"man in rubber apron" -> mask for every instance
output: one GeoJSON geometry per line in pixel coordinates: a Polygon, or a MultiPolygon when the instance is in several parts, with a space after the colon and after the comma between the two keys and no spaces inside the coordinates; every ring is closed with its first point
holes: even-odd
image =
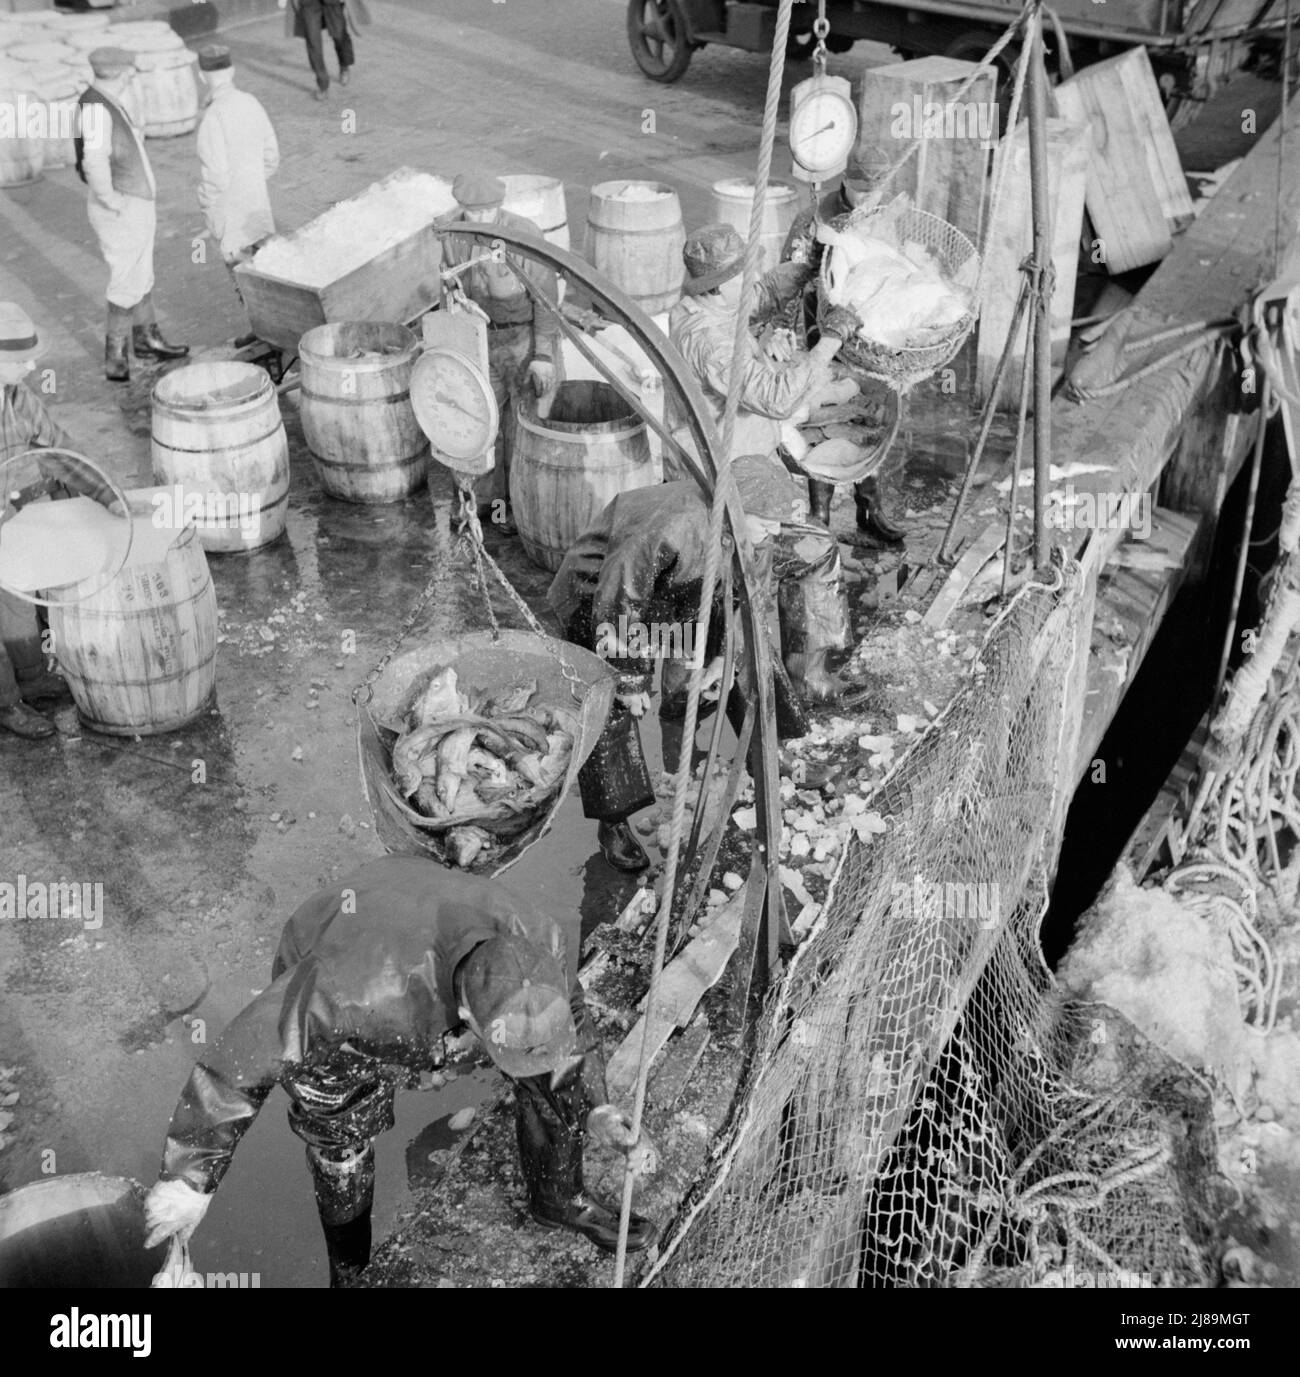
{"type": "MultiPolygon", "coordinates": [[[[515,438],[515,404],[526,397],[529,385],[538,398],[553,390],[559,381],[562,361],[559,324],[552,312],[536,306],[510,265],[518,267],[548,301],[559,299],[556,272],[514,253],[494,261],[490,245],[476,236],[449,234],[443,238],[442,261],[443,271],[481,260],[456,276],[462,292],[487,314],[490,381],[500,413],[493,476],[485,475],[474,484],[481,520],[493,515],[508,534],[514,529],[508,514],[509,492],[509,464],[515,438]],[[495,514],[491,509],[493,499],[506,505],[495,514]]],[[[541,231],[531,220],[502,209],[507,188],[498,178],[480,173],[462,173],[453,183],[453,194],[461,209],[457,218],[478,224],[496,224],[541,238],[541,231]]]]}
{"type": "MultiPolygon", "coordinates": [[[[376,1136],[394,1126],[394,1094],[445,1063],[444,1036],[464,1024],[513,1084],[519,1152],[531,1217],[544,1228],[573,1228],[607,1251],[617,1246],[618,1211],[586,1191],[582,1152],[587,1138],[631,1156],[633,1172],[651,1172],[657,1155],[646,1137],[634,1141],[627,1117],[607,1102],[603,1054],[586,1014],[578,976],[579,914],[552,915],[501,881],[450,871],[422,857],[386,856],[345,875],[303,903],[284,927],[269,984],[201,1055],[182,1091],[168,1131],[160,1179],[146,1198],[146,1248],[172,1238],[186,1244],[198,1227],[244,1136],[277,1083],[290,1095],[290,1129],[304,1141],[329,1258],[331,1285],[345,1283],[370,1261],[376,1136]]],[[[630,1252],[648,1247],[657,1234],[652,1222],[633,1213],[628,1238],[630,1252]]]]}
{"type": "MultiPolygon", "coordinates": [[[[616,497],[568,552],[549,591],[548,602],[566,629],[566,639],[600,653],[621,674],[617,694],[603,733],[578,776],[585,816],[598,820],[598,840],[607,862],[624,871],[640,871],[650,863],[629,822],[631,815],[653,803],[654,792],[642,750],[638,721],[648,708],[656,659],[663,658],[660,716],[662,723],[683,718],[691,668],[691,645],[709,543],[709,503],[694,479],[631,490],[616,497]]],[[[827,661],[850,646],[850,623],[838,546],[827,529],[807,523],[807,504],[799,487],[779,461],[770,456],[741,456],[731,465],[756,557],[760,599],[776,585],[783,659],[795,691],[815,702],[832,702],[845,688],[827,661]]],[[[710,679],[720,678],[725,624],[719,582],[705,654],[710,679]]],[[[725,705],[733,727],[739,730],[753,686],[736,684],[725,705]]],[[[793,735],[797,718],[778,679],[777,724],[779,734],[793,735]]],[[[666,741],[665,759],[674,758],[666,741]]]]}

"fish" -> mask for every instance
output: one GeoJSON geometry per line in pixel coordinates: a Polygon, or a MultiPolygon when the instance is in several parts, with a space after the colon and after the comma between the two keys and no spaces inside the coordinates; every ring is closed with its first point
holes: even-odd
{"type": "Polygon", "coordinates": [[[436,790],[438,799],[449,813],[453,812],[460,789],[468,773],[469,757],[476,735],[475,727],[466,726],[454,729],[439,742],[437,750],[437,773],[436,790]]]}
{"type": "Polygon", "coordinates": [[[521,713],[492,719],[492,726],[499,731],[507,733],[525,744],[525,748],[545,753],[546,745],[546,732],[534,716],[521,713]]]}
{"type": "MultiPolygon", "coordinates": [[[[474,748],[468,754],[468,769],[469,773],[484,781],[487,785],[506,787],[512,786],[512,772],[505,762],[496,755],[479,748],[474,748]]],[[[480,786],[475,787],[481,798],[485,797],[480,786]]]]}
{"type": "Polygon", "coordinates": [[[415,793],[414,800],[417,810],[432,818],[444,818],[449,815],[437,795],[436,784],[433,779],[427,779],[422,781],[415,793]]]}
{"type": "Polygon", "coordinates": [[[537,680],[533,679],[524,684],[503,691],[486,699],[481,710],[483,715],[497,718],[522,713],[537,690],[537,680]]]}
{"type": "Polygon", "coordinates": [[[491,836],[484,829],[470,825],[451,828],[446,834],[445,841],[453,862],[458,868],[466,868],[486,849],[491,846],[491,836]]]}
{"type": "Polygon", "coordinates": [[[456,670],[451,666],[446,666],[435,673],[417,698],[408,715],[413,727],[427,726],[440,719],[459,715],[464,710],[463,695],[458,692],[456,670]]]}
{"type": "Polygon", "coordinates": [[[403,796],[408,798],[416,792],[426,771],[420,763],[436,745],[442,736],[455,729],[444,724],[436,724],[417,728],[401,736],[394,744],[392,754],[392,769],[403,796]]]}

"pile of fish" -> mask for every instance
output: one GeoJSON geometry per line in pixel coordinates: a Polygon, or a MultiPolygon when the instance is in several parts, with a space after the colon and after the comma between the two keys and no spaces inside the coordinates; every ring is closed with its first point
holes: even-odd
{"type": "Polygon", "coordinates": [[[921,244],[903,238],[884,216],[876,216],[865,222],[849,223],[839,228],[823,225],[818,235],[828,246],[825,270],[825,296],[828,303],[853,310],[861,321],[859,333],[868,340],[892,349],[917,348],[940,342],[970,312],[970,295],[944,276],[932,253],[921,244]]]}
{"type": "Polygon", "coordinates": [[[574,714],[538,701],[537,680],[496,692],[459,688],[456,670],[446,666],[414,690],[403,720],[407,730],[393,743],[392,772],[401,796],[418,812],[444,826],[446,846],[456,866],[466,867],[494,844],[493,825],[530,816],[555,793],[564,781],[581,723],[574,714]]]}

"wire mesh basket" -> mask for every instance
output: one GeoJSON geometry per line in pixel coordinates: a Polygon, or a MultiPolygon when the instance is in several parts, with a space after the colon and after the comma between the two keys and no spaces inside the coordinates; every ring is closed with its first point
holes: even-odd
{"type": "MultiPolygon", "coordinates": [[[[890,207],[855,210],[841,222],[848,228],[869,228],[874,218],[902,248],[915,244],[932,256],[944,278],[968,293],[972,306],[958,321],[935,338],[932,332],[903,348],[891,347],[857,335],[845,341],[836,359],[860,374],[883,381],[901,393],[906,392],[950,362],[968,337],[977,317],[976,287],[981,266],[978,251],[967,236],[944,219],[910,205],[900,210],[890,207]]],[[[828,267],[832,255],[828,251],[822,259],[818,305],[819,326],[830,308],[827,301],[828,267]]]]}

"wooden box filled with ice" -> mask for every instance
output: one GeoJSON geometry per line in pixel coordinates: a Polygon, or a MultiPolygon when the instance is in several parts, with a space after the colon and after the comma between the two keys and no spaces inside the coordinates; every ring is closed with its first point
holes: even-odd
{"type": "Polygon", "coordinates": [[[351,198],[342,201],[291,234],[274,236],[235,270],[253,333],[267,342],[295,353],[302,334],[324,323],[347,321],[406,322],[438,302],[441,249],[432,224],[456,208],[449,181],[404,167],[351,198]]]}

